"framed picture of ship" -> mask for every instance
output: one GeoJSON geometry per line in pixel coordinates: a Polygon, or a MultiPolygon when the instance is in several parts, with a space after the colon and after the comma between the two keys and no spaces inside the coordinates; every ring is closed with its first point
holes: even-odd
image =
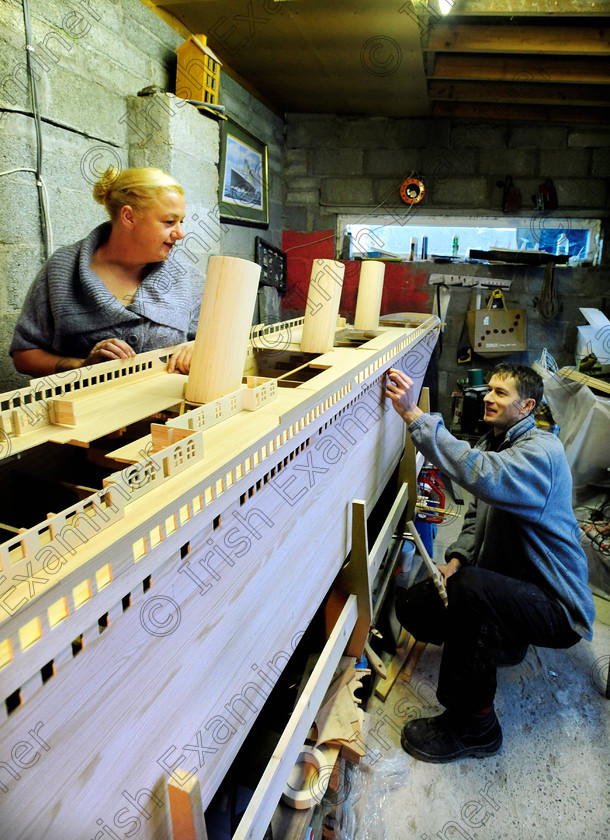
{"type": "Polygon", "coordinates": [[[267,227],[269,222],[268,209],[268,179],[267,146],[261,141],[232,121],[228,120],[223,123],[221,139],[219,191],[219,207],[221,220],[232,222],[267,227]]]}

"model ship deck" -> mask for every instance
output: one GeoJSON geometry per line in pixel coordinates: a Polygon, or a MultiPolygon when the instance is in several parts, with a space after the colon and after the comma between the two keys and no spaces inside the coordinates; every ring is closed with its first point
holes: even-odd
{"type": "Polygon", "coordinates": [[[0,778],[13,805],[6,838],[58,837],[89,824],[93,837],[97,815],[109,820],[131,788],[148,790],[151,819],[134,816],[149,837],[168,838],[168,815],[155,798],[159,778],[192,769],[195,758],[184,746],[207,731],[215,736],[199,769],[204,807],[209,802],[253,720],[256,701],[269,691],[349,552],[349,502],[356,497],[373,504],[395,467],[404,439],[404,425],[384,400],[383,376],[388,367],[400,366],[420,384],[438,333],[438,318],[413,314],[366,335],[342,326],[331,351],[318,355],[300,352],[301,321],[254,331],[250,344],[242,389],[204,406],[186,405],[183,396],[186,377],[167,373],[168,350],[31,382],[31,388],[0,396],[0,432],[6,455],[2,463],[10,521],[2,522],[0,614],[0,681],[6,738],[45,720],[52,749],[22,780],[0,778]],[[37,520],[41,502],[29,503],[27,492],[40,479],[45,484],[49,506],[37,520]],[[20,823],[24,797],[32,797],[44,778],[45,794],[36,793],[39,813],[20,823]],[[63,784],[68,765],[88,792],[84,803],[63,784]],[[92,786],[89,764],[93,756],[97,775],[107,773],[112,781],[92,786]],[[129,738],[138,743],[137,755],[124,755],[129,738]],[[74,503],[56,510],[68,492],[74,503]]]}

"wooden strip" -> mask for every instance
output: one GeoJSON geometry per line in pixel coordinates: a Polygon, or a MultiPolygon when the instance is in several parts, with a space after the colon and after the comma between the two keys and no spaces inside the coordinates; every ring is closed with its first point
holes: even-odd
{"type": "Polygon", "coordinates": [[[468,24],[453,26],[445,24],[439,24],[431,29],[427,50],[434,52],[497,53],[538,54],[551,53],[555,55],[610,55],[610,29],[594,27],[544,26],[505,26],[468,24]]]}
{"type": "Polygon", "coordinates": [[[400,675],[401,682],[409,682],[414,671],[418,661],[426,646],[426,643],[417,641],[411,650],[404,668],[400,675]]]}
{"type": "Polygon", "coordinates": [[[492,82],[476,81],[470,82],[428,81],[428,94],[431,100],[436,100],[509,103],[579,105],[607,105],[610,101],[610,88],[606,85],[560,84],[554,83],[540,84],[531,82],[523,83],[518,79],[511,82],[492,82]]]}
{"type": "Polygon", "coordinates": [[[342,654],[346,643],[356,623],[357,615],[357,598],[351,594],[305,688],[267,766],[232,840],[262,840],[291,769],[297,758],[303,742],[342,654]]]}
{"type": "MultiPolygon", "coordinates": [[[[202,804],[200,788],[197,776],[193,774],[182,784],[178,783],[171,776],[168,781],[168,791],[170,811],[172,835],[173,840],[207,840],[207,834],[202,804]]],[[[176,774],[180,779],[188,776],[187,771],[177,769],[176,774]]]]}
{"type": "Polygon", "coordinates": [[[569,83],[606,84],[610,83],[610,67],[605,59],[593,57],[559,57],[551,55],[538,56],[528,62],[525,70],[522,56],[486,55],[469,55],[437,54],[434,69],[428,78],[441,79],[520,82],[525,83],[535,82],[542,83],[560,82],[569,83]]]}
{"type": "Polygon", "coordinates": [[[409,495],[407,502],[405,517],[411,520],[415,514],[415,507],[417,496],[417,475],[416,450],[410,435],[406,433],[405,445],[402,457],[399,466],[398,477],[398,481],[402,486],[406,485],[414,489],[409,495]]]}
{"type": "Polygon", "coordinates": [[[374,689],[376,697],[385,701],[416,642],[413,636],[403,628],[397,644],[397,652],[387,669],[387,674],[386,678],[377,682],[374,689]]]}
{"type": "Polygon", "coordinates": [[[447,102],[438,100],[432,103],[432,115],[438,117],[462,117],[466,118],[492,120],[496,119],[507,120],[566,122],[590,123],[595,124],[606,123],[610,118],[610,108],[604,108],[572,106],[568,108],[558,105],[539,106],[530,104],[518,104],[504,103],[500,104],[447,102]]]}
{"type": "Polygon", "coordinates": [[[528,16],[563,17],[567,15],[592,16],[602,15],[608,12],[607,0],[529,0],[525,3],[516,4],[514,0],[468,0],[468,3],[459,4],[459,14],[463,17],[492,15],[513,17],[516,13],[524,17],[528,16]]]}
{"type": "Polygon", "coordinates": [[[418,407],[425,413],[430,413],[430,391],[428,387],[423,387],[421,390],[419,399],[418,403],[418,407]]]}
{"type": "MultiPolygon", "coordinates": [[[[405,519],[410,520],[414,518],[417,495],[417,478],[420,470],[424,462],[424,457],[417,452],[410,435],[407,433],[405,437],[405,445],[402,458],[399,465],[398,478],[399,484],[407,484],[411,489],[406,507],[405,519]]],[[[419,407],[426,413],[430,410],[429,388],[422,388],[420,395],[419,407]]]]}
{"type": "Polygon", "coordinates": [[[399,491],[369,555],[369,576],[371,580],[374,580],[381,564],[393,535],[399,525],[405,514],[405,510],[409,497],[409,487],[407,483],[403,483],[400,487],[399,491]]]}
{"type": "Polygon", "coordinates": [[[586,375],[568,367],[564,367],[558,371],[558,375],[579,383],[586,385],[591,388],[610,394],[610,383],[586,375]]]}
{"type": "Polygon", "coordinates": [[[365,501],[353,500],[352,505],[352,536],[351,551],[349,561],[342,569],[338,578],[338,587],[347,595],[353,594],[357,595],[358,616],[355,628],[346,650],[347,655],[361,658],[371,625],[372,606],[371,595],[371,579],[368,558],[367,518],[365,501]]]}

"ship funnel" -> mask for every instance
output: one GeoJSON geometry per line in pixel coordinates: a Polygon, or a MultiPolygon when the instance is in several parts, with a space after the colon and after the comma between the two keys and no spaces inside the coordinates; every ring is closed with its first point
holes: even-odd
{"type": "Polygon", "coordinates": [[[354,329],[362,331],[369,331],[378,329],[385,270],[385,264],[379,261],[367,260],[362,262],[361,267],[355,316],[354,329]]]}
{"type": "Polygon", "coordinates": [[[300,348],[302,352],[311,353],[325,353],[333,348],[345,267],[341,262],[325,259],[315,259],[313,263],[309,287],[300,348]]]}
{"type": "Polygon", "coordinates": [[[225,256],[212,256],[209,260],[197,331],[185,396],[186,402],[207,403],[239,389],[241,385],[261,268],[255,263],[244,259],[225,256]]]}

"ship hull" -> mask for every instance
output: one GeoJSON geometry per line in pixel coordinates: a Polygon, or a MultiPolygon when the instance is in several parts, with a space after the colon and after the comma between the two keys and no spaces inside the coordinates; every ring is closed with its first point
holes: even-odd
{"type": "MultiPolygon", "coordinates": [[[[390,363],[404,368],[420,383],[437,333],[422,331],[405,348],[344,394],[326,411],[299,428],[268,457],[207,505],[194,505],[210,482],[193,467],[182,473],[178,491],[170,499],[162,486],[130,503],[131,517],[138,511],[140,523],[134,528],[121,519],[113,528],[123,535],[110,542],[97,533],[87,541],[87,569],[102,568],[109,557],[132,548],[140,534],[151,535],[157,525],[174,515],[177,526],[137,560],[114,558],[114,579],[98,593],[97,607],[83,606],[99,619],[82,628],[82,650],[64,642],[77,635],[78,609],[44,637],[53,652],[53,676],[44,682],[38,669],[21,682],[21,705],[3,722],[4,757],[9,769],[0,770],[3,837],[7,840],[131,837],[171,840],[166,784],[169,777],[180,784],[191,772],[198,776],[204,809],[213,796],[277,680],[337,576],[351,546],[351,502],[364,499],[370,511],[394,471],[404,445],[404,424],[384,399],[384,373],[390,363]]],[[[61,577],[63,590],[73,589],[85,572],[82,563],[61,577]]],[[[218,426],[209,441],[218,443],[222,436],[218,426]]],[[[227,420],[225,435],[236,431],[227,420]]],[[[45,591],[45,605],[55,597],[45,591]]]]}

